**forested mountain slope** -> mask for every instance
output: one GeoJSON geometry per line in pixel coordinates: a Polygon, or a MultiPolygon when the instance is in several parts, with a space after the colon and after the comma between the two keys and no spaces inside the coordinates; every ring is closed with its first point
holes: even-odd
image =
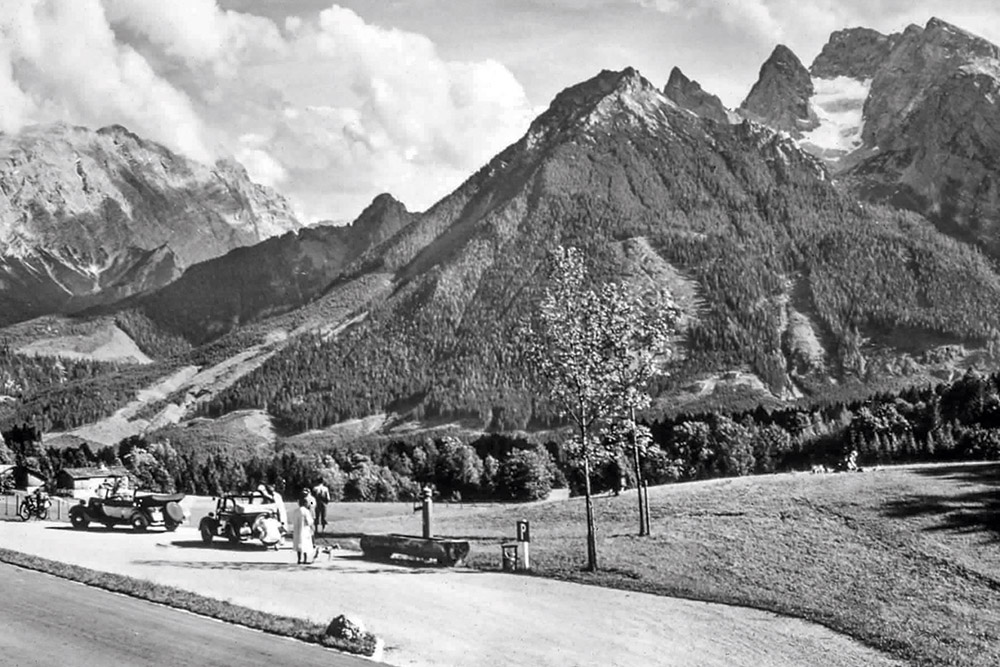
{"type": "Polygon", "coordinates": [[[860,205],[834,187],[824,165],[788,140],[751,121],[734,126],[707,123],[676,106],[633,69],[603,73],[561,93],[518,142],[506,149],[452,194],[353,263],[350,276],[376,270],[395,274],[394,293],[371,310],[366,320],[337,339],[302,337],[209,404],[209,414],[265,405],[286,429],[297,431],[386,410],[414,409],[417,415],[477,415],[487,427],[512,428],[552,416],[534,388],[530,371],[519,363],[516,330],[539,296],[540,268],[546,251],[558,243],[585,247],[599,281],[641,275],[651,258],[634,252],[637,240],[649,248],[680,284],[695,285],[674,389],[693,379],[740,368],[756,375],[770,396],[782,398],[825,391],[838,382],[870,379],[873,375],[917,373],[937,362],[925,354],[949,342],[981,347],[996,336],[1000,314],[1000,280],[979,252],[941,235],[919,216],[860,205]]]}

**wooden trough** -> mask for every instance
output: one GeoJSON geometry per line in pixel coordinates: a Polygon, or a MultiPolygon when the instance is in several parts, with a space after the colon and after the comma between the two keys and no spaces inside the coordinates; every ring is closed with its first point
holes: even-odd
{"type": "Polygon", "coordinates": [[[379,535],[363,535],[360,540],[360,547],[366,558],[377,560],[387,560],[396,554],[427,560],[433,560],[444,566],[452,566],[462,562],[468,555],[470,548],[469,541],[443,538],[432,538],[394,534],[381,534],[379,535]]]}

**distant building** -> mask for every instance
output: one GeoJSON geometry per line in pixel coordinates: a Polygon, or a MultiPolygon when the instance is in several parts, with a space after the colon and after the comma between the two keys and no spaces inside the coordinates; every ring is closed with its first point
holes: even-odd
{"type": "Polygon", "coordinates": [[[14,470],[15,466],[11,464],[0,464],[0,491],[4,491],[14,486],[14,470]]]}
{"type": "Polygon", "coordinates": [[[0,466],[0,476],[5,477],[9,477],[13,482],[14,488],[25,490],[30,492],[46,483],[44,476],[36,469],[25,466],[7,465],[0,466]]]}
{"type": "Polygon", "coordinates": [[[85,499],[93,496],[97,488],[106,481],[127,476],[127,471],[124,467],[118,466],[107,467],[103,466],[93,466],[89,467],[65,468],[59,471],[56,478],[57,488],[61,491],[69,494],[76,498],[85,499]]]}

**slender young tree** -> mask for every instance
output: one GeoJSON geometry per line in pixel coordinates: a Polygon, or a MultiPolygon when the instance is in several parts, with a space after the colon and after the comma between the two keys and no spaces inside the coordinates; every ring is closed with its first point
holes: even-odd
{"type": "Polygon", "coordinates": [[[642,399],[649,378],[655,369],[654,361],[662,356],[669,330],[659,331],[662,323],[659,313],[653,318],[624,287],[606,283],[597,290],[589,286],[584,257],[579,249],[558,247],[549,256],[547,284],[534,321],[528,329],[526,349],[537,375],[548,390],[549,398],[558,411],[574,425],[575,434],[567,449],[569,455],[583,466],[587,527],[588,570],[597,570],[596,532],[591,491],[591,473],[594,465],[607,456],[599,431],[626,412],[632,421],[631,436],[636,453],[641,446],[634,427],[635,411],[648,405],[648,394],[642,399]],[[654,351],[646,352],[636,346],[650,347],[654,351]]]}
{"type": "Polygon", "coordinates": [[[614,365],[610,362],[614,345],[609,336],[609,310],[599,293],[589,287],[583,254],[577,249],[557,247],[548,257],[546,289],[533,322],[528,326],[524,337],[525,351],[553,406],[574,425],[575,434],[567,454],[582,463],[584,474],[587,533],[587,570],[597,571],[596,531],[591,490],[591,471],[601,444],[596,432],[599,427],[614,411],[617,404],[611,374],[614,365]]]}
{"type": "Polygon", "coordinates": [[[671,338],[674,334],[681,314],[669,295],[659,296],[651,307],[641,295],[624,284],[606,285],[602,288],[602,299],[607,305],[609,321],[609,333],[613,346],[611,378],[616,391],[619,430],[627,432],[628,448],[633,465],[637,492],[640,536],[650,535],[650,529],[642,476],[641,460],[651,440],[648,430],[637,424],[636,415],[651,404],[648,384],[654,375],[664,375],[674,352],[671,346],[671,338]]]}

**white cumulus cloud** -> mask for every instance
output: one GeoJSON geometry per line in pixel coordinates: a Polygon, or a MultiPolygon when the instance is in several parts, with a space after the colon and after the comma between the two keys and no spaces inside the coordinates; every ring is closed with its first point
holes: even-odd
{"type": "Polygon", "coordinates": [[[333,4],[321,12],[288,17],[279,24],[268,18],[219,8],[215,0],[71,0],[3,0],[0,17],[0,131],[14,131],[28,123],[62,120],[95,127],[116,123],[202,161],[232,156],[243,162],[255,180],[280,187],[309,219],[353,217],[378,192],[389,191],[415,209],[429,206],[526,129],[532,111],[522,86],[505,66],[493,60],[455,61],[443,57],[431,40],[420,34],[370,24],[351,10],[333,4]]]}
{"type": "Polygon", "coordinates": [[[14,132],[26,123],[61,120],[90,125],[122,123],[147,136],[168,143],[197,159],[208,159],[211,155],[205,143],[205,127],[187,96],[153,71],[149,63],[131,47],[117,42],[98,0],[76,0],[69,2],[54,0],[14,0],[0,5],[0,88],[4,93],[4,102],[0,109],[0,127],[14,132]]]}

